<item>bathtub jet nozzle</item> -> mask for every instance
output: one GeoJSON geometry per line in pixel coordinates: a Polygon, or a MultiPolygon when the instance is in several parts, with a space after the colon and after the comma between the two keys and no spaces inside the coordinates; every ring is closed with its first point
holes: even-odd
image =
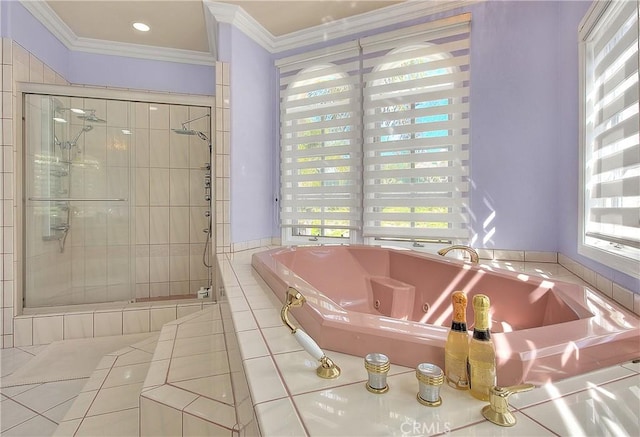
{"type": "Polygon", "coordinates": [[[311,337],[307,333],[293,325],[289,319],[288,314],[290,309],[302,307],[306,300],[302,294],[292,287],[287,289],[286,302],[281,311],[281,318],[284,324],[289,328],[299,344],[312,356],[320,362],[320,366],[315,370],[318,376],[325,379],[332,379],[337,378],[340,374],[340,368],[328,357],[311,337]]]}

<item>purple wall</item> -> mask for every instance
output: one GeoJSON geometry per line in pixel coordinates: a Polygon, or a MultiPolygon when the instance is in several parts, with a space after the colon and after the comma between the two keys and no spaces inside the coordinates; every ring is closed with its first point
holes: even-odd
{"type": "Polygon", "coordinates": [[[70,51],[17,1],[2,0],[0,4],[2,11],[2,36],[14,40],[72,83],[76,84],[131,88],[153,91],[206,95],[210,96],[215,94],[215,70],[213,66],[206,66],[140,59],[121,56],[101,55],[74,51],[70,51]]]}
{"type": "Polygon", "coordinates": [[[215,70],[213,66],[195,65],[108,55],[102,55],[75,51],[70,53],[69,74],[67,78],[71,83],[136,89],[211,96],[215,94],[215,70]]]}
{"type": "Polygon", "coordinates": [[[278,155],[274,132],[278,130],[274,116],[275,86],[275,70],[272,55],[233,26],[221,25],[219,29],[221,59],[230,62],[231,107],[231,242],[242,242],[272,237],[275,208],[273,184],[274,173],[273,157],[278,155]]]}
{"type": "Polygon", "coordinates": [[[472,186],[471,196],[473,232],[478,235],[473,246],[489,248],[552,251],[558,250],[558,209],[557,186],[559,182],[558,153],[557,65],[560,61],[556,54],[558,21],[557,16],[558,2],[486,2],[473,10],[471,44],[471,166],[472,186]]]}
{"type": "Polygon", "coordinates": [[[2,10],[1,17],[2,21],[1,30],[1,36],[7,38],[11,38],[30,52],[35,54],[42,61],[62,76],[67,78],[69,73],[69,50],[56,38],[16,0],[0,0],[0,7],[2,10]]]}

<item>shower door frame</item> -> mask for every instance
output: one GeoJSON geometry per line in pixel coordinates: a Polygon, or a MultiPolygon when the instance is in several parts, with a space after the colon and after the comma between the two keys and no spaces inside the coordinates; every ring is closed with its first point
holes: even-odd
{"type": "MultiPolygon", "coordinates": [[[[212,193],[216,192],[215,182],[216,178],[215,171],[216,144],[214,140],[216,111],[215,102],[215,96],[208,96],[138,91],[131,91],[123,89],[96,88],[85,86],[40,84],[25,82],[16,82],[16,114],[14,127],[16,134],[15,193],[16,204],[14,258],[16,265],[16,275],[14,287],[14,316],[29,314],[50,313],[52,308],[56,308],[57,312],[64,312],[83,305],[68,305],[52,307],[25,308],[25,277],[26,273],[24,256],[26,240],[25,211],[25,157],[24,143],[25,125],[24,100],[26,94],[100,99],[159,104],[169,104],[208,107],[210,112],[211,154],[210,158],[211,168],[212,193]]],[[[212,229],[215,229],[215,197],[213,195],[208,209],[211,211],[212,229]]],[[[215,254],[215,239],[212,235],[209,249],[215,254]]],[[[93,306],[110,304],[89,304],[93,306]]],[[[216,274],[212,269],[210,274],[216,274]]]]}

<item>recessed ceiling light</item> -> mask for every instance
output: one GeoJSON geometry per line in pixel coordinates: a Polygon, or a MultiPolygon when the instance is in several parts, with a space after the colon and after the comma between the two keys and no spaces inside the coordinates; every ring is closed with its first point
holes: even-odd
{"type": "Polygon", "coordinates": [[[53,120],[60,123],[65,123],[68,121],[64,119],[59,117],[53,117],[53,120]]]}
{"type": "Polygon", "coordinates": [[[137,30],[141,31],[142,32],[146,32],[150,30],[150,28],[147,24],[140,22],[135,22],[134,24],[133,22],[133,27],[137,30]]]}
{"type": "Polygon", "coordinates": [[[85,114],[85,111],[81,109],[77,108],[70,108],[70,109],[73,113],[80,114],[85,114]]]}
{"type": "Polygon", "coordinates": [[[121,132],[125,135],[132,135],[132,132],[130,130],[126,129],[122,129],[121,132]]]}

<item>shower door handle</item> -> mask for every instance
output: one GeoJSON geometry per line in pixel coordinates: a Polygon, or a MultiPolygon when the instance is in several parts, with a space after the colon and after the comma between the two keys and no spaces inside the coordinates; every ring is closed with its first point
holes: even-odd
{"type": "Polygon", "coordinates": [[[35,201],[68,202],[75,202],[79,201],[94,202],[107,202],[111,201],[124,202],[128,200],[124,198],[95,198],[91,199],[81,198],[47,198],[35,197],[31,197],[27,199],[30,201],[35,201]]]}

